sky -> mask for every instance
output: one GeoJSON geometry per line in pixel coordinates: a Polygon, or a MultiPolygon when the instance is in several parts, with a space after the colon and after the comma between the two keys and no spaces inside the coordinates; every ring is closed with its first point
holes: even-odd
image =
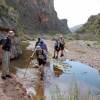
{"type": "Polygon", "coordinates": [[[95,15],[99,13],[100,13],[100,0],[54,0],[54,5],[55,9],[57,12],[59,19],[61,19],[66,18],[68,21],[68,26],[71,27],[75,26],[76,25],[84,24],[88,19],[91,15],[95,15]]]}

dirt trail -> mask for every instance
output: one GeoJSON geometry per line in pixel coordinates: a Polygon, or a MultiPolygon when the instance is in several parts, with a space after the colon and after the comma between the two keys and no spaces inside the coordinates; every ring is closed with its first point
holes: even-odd
{"type": "Polygon", "coordinates": [[[0,77],[0,100],[31,100],[31,98],[27,95],[26,91],[20,83],[18,82],[16,77],[14,75],[12,79],[3,80],[5,81],[3,81],[0,77]]]}

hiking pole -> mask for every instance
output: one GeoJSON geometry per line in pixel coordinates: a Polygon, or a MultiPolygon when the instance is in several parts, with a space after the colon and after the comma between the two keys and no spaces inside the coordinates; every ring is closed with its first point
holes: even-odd
{"type": "Polygon", "coordinates": [[[29,58],[29,59],[26,70],[25,71],[23,78],[25,77],[27,70],[29,67],[31,60],[31,58],[29,58]]]}
{"type": "Polygon", "coordinates": [[[31,62],[33,57],[35,53],[35,50],[29,58],[29,61],[27,65],[27,67],[24,74],[23,79],[25,77],[28,67],[29,69],[30,62],[31,62]]]}

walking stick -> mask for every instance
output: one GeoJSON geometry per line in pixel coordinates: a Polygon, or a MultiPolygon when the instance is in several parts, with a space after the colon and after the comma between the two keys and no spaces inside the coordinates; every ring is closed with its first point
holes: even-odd
{"type": "Polygon", "coordinates": [[[27,70],[28,69],[33,56],[34,56],[35,52],[35,50],[29,58],[29,61],[27,65],[27,67],[24,74],[23,79],[25,77],[27,70]]]}

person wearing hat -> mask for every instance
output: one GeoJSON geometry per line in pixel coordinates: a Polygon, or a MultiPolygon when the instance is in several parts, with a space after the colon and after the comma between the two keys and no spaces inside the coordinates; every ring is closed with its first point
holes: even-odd
{"type": "Polygon", "coordinates": [[[60,43],[59,39],[56,39],[54,46],[54,54],[53,58],[56,59],[58,59],[58,57],[60,49],[60,43]]]}
{"type": "Polygon", "coordinates": [[[1,45],[3,53],[2,56],[2,73],[1,78],[5,80],[7,78],[11,78],[10,71],[9,72],[10,62],[10,57],[11,43],[11,39],[14,35],[14,32],[12,31],[8,31],[10,32],[6,33],[6,35],[4,39],[2,39],[2,41],[1,45]]]}
{"type": "Polygon", "coordinates": [[[60,43],[60,49],[61,53],[60,57],[63,57],[64,56],[64,52],[65,42],[63,36],[61,35],[59,39],[60,43]]]}
{"type": "Polygon", "coordinates": [[[35,54],[36,56],[36,57],[39,67],[41,74],[41,80],[43,80],[44,70],[43,72],[43,67],[46,63],[47,59],[47,57],[43,49],[38,45],[37,47],[36,45],[36,48],[34,52],[34,54],[32,54],[31,59],[35,58],[34,57],[35,54]]]}
{"type": "Polygon", "coordinates": [[[44,65],[46,64],[46,60],[47,60],[44,50],[40,48],[42,47],[38,46],[36,48],[36,55],[37,61],[39,65],[39,66],[44,65]]]}

